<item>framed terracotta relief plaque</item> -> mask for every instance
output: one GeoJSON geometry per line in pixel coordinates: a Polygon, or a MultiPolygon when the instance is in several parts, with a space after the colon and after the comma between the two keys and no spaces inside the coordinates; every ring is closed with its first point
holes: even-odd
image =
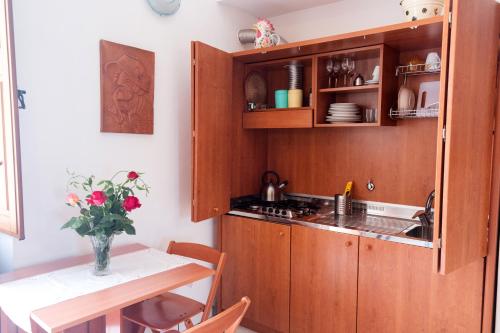
{"type": "Polygon", "coordinates": [[[100,68],[101,100],[101,132],[148,134],[153,134],[154,122],[153,104],[154,100],[154,76],[155,56],[153,52],[103,40],[100,40],[100,68]]]}

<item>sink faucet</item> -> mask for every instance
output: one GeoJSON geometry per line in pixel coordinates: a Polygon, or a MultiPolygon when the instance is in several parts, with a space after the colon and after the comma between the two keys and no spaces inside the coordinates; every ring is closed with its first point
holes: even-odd
{"type": "Polygon", "coordinates": [[[434,190],[428,195],[427,200],[425,206],[425,210],[421,210],[416,212],[413,216],[413,218],[414,218],[418,217],[423,227],[429,227],[434,221],[434,213],[432,208],[432,204],[434,200],[435,196],[435,192],[434,190]]]}

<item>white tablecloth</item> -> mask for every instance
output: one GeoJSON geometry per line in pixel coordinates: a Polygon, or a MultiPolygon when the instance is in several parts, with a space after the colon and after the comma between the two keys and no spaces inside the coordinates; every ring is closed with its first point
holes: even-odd
{"type": "Polygon", "coordinates": [[[111,274],[103,277],[96,277],[91,273],[92,263],[80,265],[6,283],[0,285],[0,308],[17,326],[27,332],[31,332],[30,321],[30,315],[32,311],[70,299],[155,274],[190,263],[186,258],[170,254],[154,249],[141,250],[111,258],[111,274]]]}

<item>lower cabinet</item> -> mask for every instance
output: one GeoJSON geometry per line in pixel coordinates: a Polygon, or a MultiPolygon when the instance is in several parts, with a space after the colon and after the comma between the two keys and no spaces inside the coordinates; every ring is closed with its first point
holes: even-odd
{"type": "Polygon", "coordinates": [[[234,216],[225,215],[222,219],[222,250],[227,253],[227,261],[223,273],[221,285],[222,295],[222,308],[226,309],[238,301],[244,296],[248,296],[252,302],[243,322],[244,325],[258,332],[289,332],[290,258],[290,226],[234,216]]]}
{"type": "Polygon", "coordinates": [[[292,227],[291,288],[290,331],[299,333],[310,332],[340,332],[345,333],[356,332],[356,311],[358,256],[358,237],[345,234],[293,225],[292,227]]]}
{"type": "Polygon", "coordinates": [[[481,331],[482,292],[483,274],[483,260],[475,262],[445,276],[432,273],[432,250],[425,248],[360,237],[359,249],[358,306],[357,331],[361,333],[436,332],[463,332],[472,333],[481,331]]]}
{"type": "Polygon", "coordinates": [[[242,325],[261,333],[287,332],[298,333],[348,333],[352,332],[367,333],[461,332],[468,333],[481,333],[482,300],[484,261],[480,260],[444,276],[432,273],[432,250],[425,248],[294,225],[289,226],[246,218],[225,215],[222,220],[222,249],[228,254],[222,280],[222,308],[228,308],[245,296],[250,297],[252,303],[242,325]]]}

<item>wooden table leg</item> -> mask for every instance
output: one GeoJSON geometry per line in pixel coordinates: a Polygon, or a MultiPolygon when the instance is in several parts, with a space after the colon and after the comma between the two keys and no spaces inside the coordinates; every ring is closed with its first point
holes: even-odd
{"type": "Polygon", "coordinates": [[[116,310],[107,314],[106,315],[106,333],[120,333],[122,332],[121,323],[121,310],[116,310]]]}

